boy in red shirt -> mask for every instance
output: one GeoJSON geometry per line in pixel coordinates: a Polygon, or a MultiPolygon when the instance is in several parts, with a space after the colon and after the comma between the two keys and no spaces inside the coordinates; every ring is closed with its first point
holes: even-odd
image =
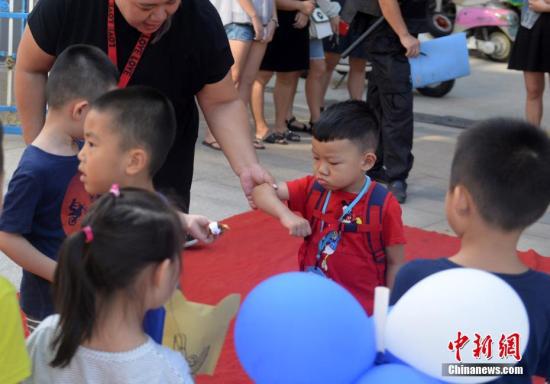
{"type": "Polygon", "coordinates": [[[395,197],[382,186],[371,180],[365,174],[375,163],[379,132],[374,115],[365,102],[358,101],[346,101],[332,106],[324,111],[314,128],[312,146],[314,174],[294,181],[279,183],[276,187],[266,184],[256,187],[253,193],[254,203],[262,210],[280,219],[291,235],[305,237],[299,252],[300,270],[313,272],[332,279],[348,289],[359,301],[368,313],[372,314],[374,287],[382,285],[392,286],[396,273],[404,258],[404,238],[400,207],[395,197]]]}

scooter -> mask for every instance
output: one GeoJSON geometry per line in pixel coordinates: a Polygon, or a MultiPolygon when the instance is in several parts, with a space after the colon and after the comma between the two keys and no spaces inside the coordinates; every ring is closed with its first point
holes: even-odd
{"type": "Polygon", "coordinates": [[[437,38],[455,32],[466,32],[468,39],[468,48],[479,51],[495,61],[504,62],[508,60],[519,25],[519,15],[518,2],[513,0],[434,0],[433,5],[433,13],[429,21],[430,33],[437,38]]]}

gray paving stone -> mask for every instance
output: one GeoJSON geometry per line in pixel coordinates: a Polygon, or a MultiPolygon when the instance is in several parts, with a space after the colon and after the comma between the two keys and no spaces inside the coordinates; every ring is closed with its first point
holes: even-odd
{"type": "Polygon", "coordinates": [[[520,239],[518,246],[520,250],[524,251],[532,249],[538,252],[538,253],[546,256],[550,255],[550,242],[548,241],[548,237],[543,238],[541,237],[531,236],[528,234],[524,234],[520,239]]]}
{"type": "Polygon", "coordinates": [[[436,213],[432,213],[422,210],[410,207],[405,204],[402,208],[402,218],[405,225],[421,228],[426,228],[439,222],[442,221],[441,215],[436,213]]]}
{"type": "MultiPolygon", "coordinates": [[[[550,224],[546,224],[539,221],[528,228],[525,232],[526,234],[538,237],[542,239],[548,239],[550,235],[550,224]]],[[[550,242],[549,240],[549,244],[550,246],[550,242]]]]}
{"type": "Polygon", "coordinates": [[[8,279],[13,285],[18,286],[22,276],[22,272],[21,268],[10,259],[1,252],[0,253],[0,275],[8,279]]]}
{"type": "Polygon", "coordinates": [[[443,214],[443,219],[439,221],[425,227],[423,229],[430,231],[433,231],[446,234],[448,235],[455,236],[455,234],[452,230],[448,224],[447,220],[445,219],[443,214]]]}

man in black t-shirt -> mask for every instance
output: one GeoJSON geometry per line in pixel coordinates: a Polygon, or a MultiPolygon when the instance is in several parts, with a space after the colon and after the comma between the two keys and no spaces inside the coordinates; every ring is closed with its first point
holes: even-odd
{"type": "Polygon", "coordinates": [[[129,77],[128,85],[149,85],[163,92],[174,104],[178,125],[176,139],[164,165],[154,179],[156,188],[176,199],[181,208],[187,212],[193,169],[195,143],[198,133],[198,112],[195,101],[195,96],[211,128],[248,196],[255,184],[272,181],[271,176],[259,164],[250,139],[247,112],[236,91],[229,72],[233,61],[226,35],[216,10],[208,1],[194,0],[149,0],[145,2],[134,0],[40,0],[30,14],[18,51],[15,76],[16,101],[26,143],[30,143],[35,138],[43,124],[45,107],[44,90],[48,72],[58,54],[70,45],[78,43],[93,45],[105,51],[117,65],[121,74],[129,77]],[[144,43],[145,34],[151,36],[148,43],[144,43]]]}
{"type": "Polygon", "coordinates": [[[368,59],[372,66],[372,71],[369,76],[367,98],[369,105],[378,113],[380,128],[380,142],[377,154],[378,160],[374,168],[368,172],[370,176],[378,180],[388,182],[388,188],[395,196],[400,203],[405,203],[407,186],[406,180],[413,164],[412,146],[413,138],[413,99],[408,58],[419,55],[419,42],[416,36],[424,27],[426,6],[424,0],[403,0],[399,4],[398,0],[347,0],[343,14],[344,18],[356,17],[355,23],[360,24],[364,32],[382,15],[386,20],[368,36],[363,44],[368,59]]]}

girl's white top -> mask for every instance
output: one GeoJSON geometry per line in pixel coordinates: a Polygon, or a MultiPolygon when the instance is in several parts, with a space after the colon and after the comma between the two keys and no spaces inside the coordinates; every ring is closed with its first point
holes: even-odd
{"type": "Polygon", "coordinates": [[[98,351],[80,346],[69,365],[64,368],[54,368],[49,365],[55,355],[51,348],[51,343],[55,336],[60,315],[53,315],[46,318],[31,335],[27,341],[27,348],[32,361],[32,375],[23,383],[39,383],[74,384],[84,383],[105,384],[110,383],[155,384],[165,383],[192,384],[193,380],[187,363],[181,354],[157,344],[150,338],[142,345],[131,351],[115,353],[98,351]]]}
{"type": "MultiPolygon", "coordinates": [[[[218,12],[222,20],[224,26],[231,23],[250,24],[251,22],[250,18],[239,4],[238,0],[210,0],[218,12]]],[[[273,16],[273,0],[251,0],[253,4],[257,14],[261,19],[263,24],[266,25],[273,16]]]]}

